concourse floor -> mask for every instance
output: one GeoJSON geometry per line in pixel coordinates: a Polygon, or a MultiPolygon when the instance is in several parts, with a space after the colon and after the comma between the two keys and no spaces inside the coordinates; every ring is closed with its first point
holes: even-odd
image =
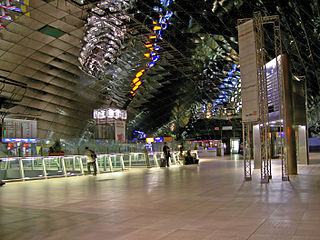
{"type": "Polygon", "coordinates": [[[253,181],[243,182],[243,163],[239,155],[201,159],[199,166],[193,165],[178,167],[142,169],[130,169],[129,171],[89,176],[61,178],[23,182],[8,183],[0,189],[0,240],[26,239],[31,240],[75,239],[80,240],[91,239],[142,240],[222,240],[226,239],[273,240],[315,240],[320,238],[320,154],[311,154],[310,165],[298,165],[299,175],[290,177],[290,182],[282,182],[281,177],[279,160],[272,160],[272,171],[273,177],[269,184],[260,184],[260,173],[257,169],[253,173],[253,181]]]}

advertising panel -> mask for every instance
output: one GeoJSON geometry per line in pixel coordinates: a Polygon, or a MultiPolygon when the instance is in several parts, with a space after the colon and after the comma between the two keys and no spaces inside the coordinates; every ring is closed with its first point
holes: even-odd
{"type": "Polygon", "coordinates": [[[117,120],[115,122],[115,140],[119,142],[125,142],[125,123],[126,123],[125,121],[117,120]]]}
{"type": "Polygon", "coordinates": [[[257,121],[259,117],[258,94],[257,76],[256,53],[255,35],[254,31],[253,20],[250,20],[238,26],[239,53],[240,60],[241,82],[242,108],[242,122],[252,122],[257,121]]]}

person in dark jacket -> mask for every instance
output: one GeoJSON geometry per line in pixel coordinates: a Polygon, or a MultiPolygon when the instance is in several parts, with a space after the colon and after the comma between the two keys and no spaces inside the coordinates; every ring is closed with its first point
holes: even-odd
{"type": "Polygon", "coordinates": [[[194,164],[195,163],[194,159],[195,160],[193,156],[191,155],[191,151],[189,150],[188,149],[187,154],[185,158],[185,163],[186,165],[190,164],[194,164]]]}
{"type": "Polygon", "coordinates": [[[94,170],[94,174],[92,175],[96,176],[97,172],[96,161],[96,157],[97,157],[95,152],[87,147],[85,149],[85,154],[87,157],[87,163],[88,173],[91,174],[90,164],[91,165],[92,165],[94,170]]]}
{"type": "Polygon", "coordinates": [[[167,167],[169,167],[169,162],[170,152],[170,148],[167,143],[166,141],[165,144],[163,148],[164,157],[166,162],[167,167]]]}

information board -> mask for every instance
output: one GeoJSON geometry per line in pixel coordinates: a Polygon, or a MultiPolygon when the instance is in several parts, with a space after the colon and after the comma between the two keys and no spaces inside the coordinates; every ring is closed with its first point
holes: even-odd
{"type": "Polygon", "coordinates": [[[27,120],[15,119],[5,118],[4,120],[2,129],[3,133],[3,138],[12,138],[33,139],[37,138],[37,121],[33,120],[27,120]]]}

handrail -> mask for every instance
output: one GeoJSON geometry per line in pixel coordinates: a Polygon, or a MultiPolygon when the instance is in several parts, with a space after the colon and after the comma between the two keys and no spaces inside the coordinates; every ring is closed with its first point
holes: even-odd
{"type": "MultiPolygon", "coordinates": [[[[87,174],[87,156],[83,155],[68,155],[64,156],[41,156],[19,157],[4,157],[0,158],[0,177],[4,182],[13,181],[23,181],[31,179],[45,179],[53,177],[66,177],[78,175],[83,175],[87,174]]],[[[96,164],[98,173],[107,172],[122,171],[134,167],[159,167],[159,160],[164,157],[162,152],[135,152],[133,153],[122,153],[102,154],[98,154],[96,164]]],[[[178,152],[172,152],[172,156],[170,160],[173,165],[178,164],[177,160],[178,152]]]]}

